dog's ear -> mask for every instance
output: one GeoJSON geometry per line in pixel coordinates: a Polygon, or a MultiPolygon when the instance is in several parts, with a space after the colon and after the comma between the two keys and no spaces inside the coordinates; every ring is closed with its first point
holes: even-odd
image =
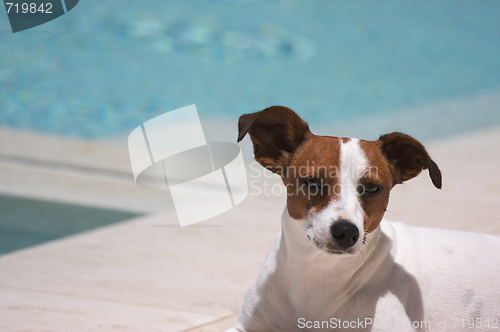
{"type": "Polygon", "coordinates": [[[307,124],[294,112],[290,109],[282,106],[272,106],[259,112],[243,115],[239,118],[238,129],[239,129],[238,142],[240,142],[248,132],[253,143],[255,159],[263,166],[276,173],[280,173],[282,169],[281,161],[295,151],[298,146],[306,139],[312,135],[307,124]]]}
{"type": "Polygon", "coordinates": [[[440,189],[442,185],[441,173],[437,165],[429,156],[422,144],[412,137],[402,133],[395,132],[386,135],[382,135],[377,142],[383,154],[389,163],[393,179],[393,185],[398,184],[415,177],[423,170],[428,169],[431,180],[435,187],[440,189]]]}

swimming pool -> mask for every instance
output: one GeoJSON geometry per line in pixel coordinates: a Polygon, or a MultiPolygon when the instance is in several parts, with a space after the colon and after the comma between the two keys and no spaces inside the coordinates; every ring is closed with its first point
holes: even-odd
{"type": "Polygon", "coordinates": [[[500,2],[495,0],[420,2],[395,0],[373,1],[325,1],[321,2],[244,0],[192,1],[124,0],[82,1],[69,13],[47,24],[15,34],[11,34],[6,14],[0,13],[0,125],[87,138],[105,138],[127,133],[144,121],[169,110],[196,103],[202,118],[228,118],[234,122],[240,114],[255,111],[274,104],[286,105],[296,110],[313,125],[356,119],[375,114],[390,115],[392,111],[443,99],[500,89],[500,2]]]}
{"type": "Polygon", "coordinates": [[[133,213],[97,208],[16,197],[0,195],[0,240],[0,255],[13,251],[63,237],[133,218],[138,215],[133,213]]]}

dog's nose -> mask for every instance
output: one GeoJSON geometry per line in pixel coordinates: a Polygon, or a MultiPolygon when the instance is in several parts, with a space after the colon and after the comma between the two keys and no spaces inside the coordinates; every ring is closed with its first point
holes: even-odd
{"type": "Polygon", "coordinates": [[[334,223],[331,227],[331,233],[334,239],[338,245],[345,249],[352,247],[356,243],[359,238],[359,231],[357,227],[349,221],[345,220],[341,220],[334,223]]]}

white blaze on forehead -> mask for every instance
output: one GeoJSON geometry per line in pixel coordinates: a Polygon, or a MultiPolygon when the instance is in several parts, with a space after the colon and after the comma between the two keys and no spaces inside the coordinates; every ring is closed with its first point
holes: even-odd
{"type": "Polygon", "coordinates": [[[357,183],[359,179],[362,175],[367,166],[367,161],[365,157],[364,153],[359,143],[359,139],[351,139],[344,144],[341,140],[340,159],[340,171],[341,181],[354,181],[357,183]]]}
{"type": "Polygon", "coordinates": [[[351,139],[345,143],[341,142],[340,157],[340,195],[339,208],[343,209],[347,215],[343,218],[349,219],[361,229],[363,225],[363,218],[364,214],[360,203],[357,188],[359,184],[359,180],[367,166],[367,161],[363,151],[359,143],[359,139],[351,139]]]}

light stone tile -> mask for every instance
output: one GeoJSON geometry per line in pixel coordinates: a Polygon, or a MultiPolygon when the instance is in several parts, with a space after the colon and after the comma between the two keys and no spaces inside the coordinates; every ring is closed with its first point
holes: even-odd
{"type": "MultiPolygon", "coordinates": [[[[168,190],[143,189],[135,184],[132,173],[126,145],[99,141],[87,141],[53,136],[39,133],[27,132],[0,127],[0,193],[9,195],[74,204],[142,213],[173,210],[173,202],[168,190]]],[[[273,193],[284,192],[279,177],[269,178],[272,174],[255,163],[252,167],[249,162],[251,158],[246,157],[250,195],[259,195],[259,191],[270,200],[274,200],[276,195],[271,195],[271,189],[273,193]],[[266,187],[262,185],[264,181],[270,185],[266,187]]],[[[251,154],[251,145],[248,138],[242,145],[243,154],[247,155],[251,154]]],[[[126,137],[119,140],[126,142],[126,137]]],[[[215,129],[214,125],[209,128],[215,129]]]]}
{"type": "Polygon", "coordinates": [[[247,288],[256,276],[267,249],[280,227],[279,220],[284,204],[271,207],[262,204],[259,209],[248,207],[257,206],[255,202],[244,203],[240,206],[220,216],[191,227],[181,228],[172,222],[172,214],[158,214],[91,231],[0,256],[0,286],[53,293],[149,306],[156,306],[220,317],[224,317],[239,311],[247,288]]]}
{"type": "Polygon", "coordinates": [[[217,319],[213,316],[158,307],[144,306],[127,303],[113,302],[85,297],[65,295],[0,287],[0,331],[6,331],[90,331],[141,331],[145,332],[170,331],[184,331],[194,325],[205,325],[217,319]]]}
{"type": "Polygon", "coordinates": [[[205,324],[201,326],[195,327],[188,330],[181,332],[220,332],[224,331],[229,328],[235,323],[237,319],[237,315],[232,315],[230,316],[216,321],[216,322],[205,324]]]}
{"type": "Polygon", "coordinates": [[[132,176],[129,180],[119,179],[83,173],[79,173],[42,168],[30,165],[16,165],[0,161],[0,193],[8,195],[73,204],[141,213],[161,211],[172,207],[167,191],[143,189],[135,185],[132,176]]]}
{"type": "Polygon", "coordinates": [[[65,137],[30,131],[18,130],[6,127],[0,127],[0,155],[24,158],[86,167],[130,173],[131,166],[126,143],[126,139],[122,139],[122,144],[113,143],[105,141],[96,141],[65,137]]]}

